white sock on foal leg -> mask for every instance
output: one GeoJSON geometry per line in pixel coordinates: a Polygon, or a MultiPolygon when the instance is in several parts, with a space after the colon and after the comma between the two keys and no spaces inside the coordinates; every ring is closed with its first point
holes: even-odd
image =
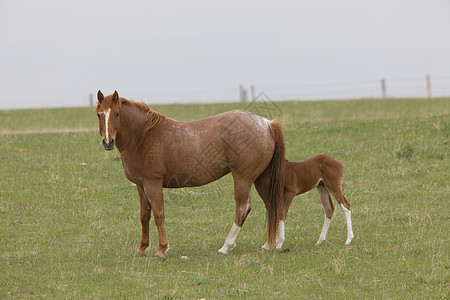
{"type": "Polygon", "coordinates": [[[228,251],[233,250],[236,244],[235,243],[237,237],[240,231],[241,227],[240,227],[234,223],[228,235],[222,248],[218,250],[218,253],[225,254],[229,253],[228,252],[228,251]]]}
{"type": "Polygon", "coordinates": [[[345,243],[347,245],[349,245],[354,237],[351,220],[351,211],[341,204],[340,204],[345,216],[347,224],[347,239],[345,243]]]}
{"type": "Polygon", "coordinates": [[[331,219],[328,218],[325,213],[323,228],[320,235],[318,240],[315,245],[319,245],[320,244],[326,239],[327,234],[330,224],[331,219]]]}
{"type": "MultiPolygon", "coordinates": [[[[276,241],[276,245],[277,243],[276,249],[281,250],[282,248],[282,246],[285,240],[285,232],[284,221],[280,220],[279,223],[279,230],[278,235],[276,241]]],[[[269,244],[267,242],[260,248],[263,250],[270,250],[269,244]]]]}
{"type": "Polygon", "coordinates": [[[285,240],[285,232],[284,221],[280,220],[279,223],[279,233],[277,239],[277,244],[276,248],[277,250],[281,250],[282,248],[282,246],[285,240]]]}

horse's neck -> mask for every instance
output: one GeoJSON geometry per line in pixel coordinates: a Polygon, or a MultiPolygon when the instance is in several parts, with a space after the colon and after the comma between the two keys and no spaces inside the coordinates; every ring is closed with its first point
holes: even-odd
{"type": "Polygon", "coordinates": [[[142,138],[142,134],[144,130],[145,126],[146,118],[146,113],[138,110],[132,107],[126,105],[122,105],[120,112],[120,131],[119,131],[116,145],[120,153],[137,142],[142,138]]]}

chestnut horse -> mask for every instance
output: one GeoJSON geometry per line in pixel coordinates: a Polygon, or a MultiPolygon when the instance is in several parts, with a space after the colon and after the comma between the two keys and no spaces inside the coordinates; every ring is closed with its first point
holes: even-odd
{"type": "MultiPolygon", "coordinates": [[[[279,227],[279,232],[276,248],[280,250],[285,240],[284,223],[286,219],[286,215],[294,197],[304,193],[316,187],[319,193],[324,208],[325,214],[324,222],[322,230],[316,245],[322,243],[326,238],[332,215],[334,211],[334,206],[329,193],[333,195],[342,208],[347,224],[347,236],[346,245],[350,244],[354,237],[351,222],[351,217],[350,204],[342,193],[341,186],[344,176],[344,169],[342,163],[327,155],[318,155],[309,159],[299,162],[286,161],[286,166],[283,203],[281,208],[281,212],[279,227]]],[[[254,183],[258,193],[267,205],[268,203],[268,190],[269,178],[265,177],[254,183]]],[[[269,249],[269,245],[267,242],[261,249],[269,249]]]]}
{"type": "Polygon", "coordinates": [[[98,102],[95,110],[99,119],[99,128],[105,150],[112,150],[115,145],[120,153],[126,177],[136,184],[140,200],[140,214],[142,229],[142,237],[140,246],[136,252],[137,256],[145,255],[145,250],[149,245],[149,222],[152,209],[159,238],[159,247],[154,258],[165,259],[164,253],[169,248],[164,225],[164,211],[163,188],[196,187],[212,182],[231,172],[233,177],[236,207],[235,220],[222,248],[218,252],[224,254],[233,249],[239,232],[250,210],[250,193],[253,182],[258,181],[262,172],[268,180],[267,214],[268,222],[268,245],[274,246],[279,220],[279,206],[282,198],[285,147],[281,126],[276,120],[272,121],[246,111],[239,110],[231,111],[196,121],[184,122],[176,121],[150,109],[146,104],[120,98],[117,91],[106,97],[98,90],[98,102]]]}

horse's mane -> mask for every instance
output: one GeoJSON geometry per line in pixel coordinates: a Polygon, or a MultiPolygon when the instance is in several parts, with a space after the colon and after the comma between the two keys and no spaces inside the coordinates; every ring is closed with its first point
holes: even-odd
{"type": "Polygon", "coordinates": [[[146,104],[142,102],[137,102],[123,98],[120,98],[119,101],[120,105],[126,105],[132,107],[134,107],[143,112],[147,113],[146,118],[147,118],[145,127],[143,133],[142,132],[143,135],[162,122],[163,122],[167,121],[168,117],[158,112],[151,110],[149,106],[146,104]]]}
{"type": "Polygon", "coordinates": [[[151,110],[148,105],[142,102],[137,102],[123,98],[120,98],[119,101],[119,105],[126,105],[137,108],[139,110],[144,112],[148,112],[151,110]]]}

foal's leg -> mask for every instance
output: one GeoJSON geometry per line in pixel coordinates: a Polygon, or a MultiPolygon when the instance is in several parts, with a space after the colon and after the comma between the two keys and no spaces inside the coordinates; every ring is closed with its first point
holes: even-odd
{"type": "Polygon", "coordinates": [[[157,228],[159,239],[159,248],[153,257],[163,260],[165,259],[164,253],[169,249],[169,247],[165,231],[164,220],[165,220],[164,213],[163,191],[162,187],[162,183],[157,181],[150,181],[145,183],[144,188],[145,193],[150,202],[151,208],[153,212],[154,217],[157,228]]]}
{"type": "Polygon", "coordinates": [[[150,202],[149,202],[142,186],[137,185],[137,188],[140,200],[140,217],[142,228],[142,234],[141,243],[139,248],[134,255],[139,256],[146,255],[145,250],[149,245],[149,223],[151,216],[151,211],[150,202]]]}
{"type": "MultiPolygon", "coordinates": [[[[276,241],[276,249],[280,251],[285,240],[285,222],[287,213],[290,206],[295,196],[295,193],[285,190],[284,192],[284,196],[283,201],[282,210],[280,214],[280,219],[278,229],[278,235],[276,241]]],[[[270,250],[270,247],[267,241],[261,248],[263,250],[270,250]]],[[[264,202],[266,206],[266,210],[268,205],[268,204],[266,200],[264,202]]]]}
{"type": "Polygon", "coordinates": [[[337,187],[330,190],[333,195],[341,206],[343,212],[346,219],[347,227],[347,239],[345,243],[347,245],[349,245],[354,237],[353,231],[352,228],[351,215],[350,204],[345,197],[342,192],[340,186],[337,187]]]}
{"type": "Polygon", "coordinates": [[[315,245],[317,245],[321,244],[326,238],[327,234],[330,224],[331,218],[333,214],[334,210],[334,206],[331,199],[330,195],[327,189],[322,182],[317,187],[324,209],[325,214],[324,218],[324,222],[322,230],[318,240],[315,245]]]}
{"type": "Polygon", "coordinates": [[[295,196],[296,196],[294,192],[289,191],[285,190],[284,192],[284,196],[282,210],[279,223],[279,233],[277,239],[277,244],[276,249],[280,251],[285,240],[285,226],[286,216],[289,208],[295,196]]]}
{"type": "Polygon", "coordinates": [[[222,248],[217,251],[221,254],[226,254],[236,246],[236,240],[239,233],[247,216],[251,209],[250,196],[251,186],[252,182],[238,181],[234,176],[234,184],[236,207],[236,214],[235,221],[228,235],[222,248]]]}

